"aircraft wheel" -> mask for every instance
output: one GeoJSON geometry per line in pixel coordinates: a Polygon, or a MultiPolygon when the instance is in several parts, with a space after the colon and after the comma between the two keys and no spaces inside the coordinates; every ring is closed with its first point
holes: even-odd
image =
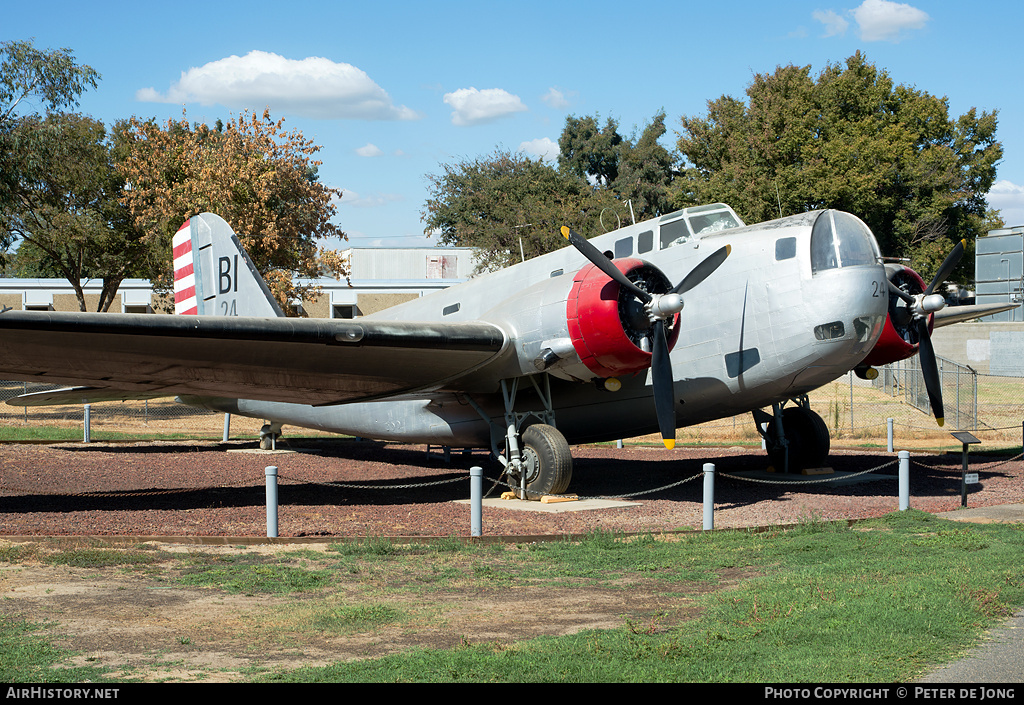
{"type": "MultiPolygon", "coordinates": [[[[568,489],[572,473],[572,459],[569,447],[563,435],[552,426],[545,424],[536,424],[528,427],[522,434],[522,457],[527,483],[527,499],[540,499],[543,495],[562,494],[568,489]]],[[[510,474],[513,485],[520,488],[520,477],[510,474]]]]}
{"type": "MultiPolygon", "coordinates": [[[[783,410],[783,429],[788,442],[789,454],[788,463],[790,472],[798,472],[805,469],[822,467],[826,462],[830,448],[830,438],[827,426],[818,414],[804,407],[789,407],[783,410]]],[[[786,465],[785,448],[779,445],[769,446],[768,453],[772,466],[781,471],[786,465]]],[[[775,438],[775,421],[768,424],[767,432],[769,440],[775,438]]]]}

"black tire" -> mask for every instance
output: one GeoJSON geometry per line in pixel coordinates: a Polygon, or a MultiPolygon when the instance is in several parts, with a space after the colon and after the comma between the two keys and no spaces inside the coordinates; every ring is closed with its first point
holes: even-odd
{"type": "MultiPolygon", "coordinates": [[[[528,427],[522,434],[522,446],[521,450],[527,481],[527,499],[539,499],[543,496],[561,494],[567,490],[572,477],[572,459],[569,446],[563,435],[552,426],[545,424],[536,424],[528,427]]],[[[519,477],[510,473],[511,480],[517,489],[521,486],[519,477]]]]}
{"type": "MultiPolygon", "coordinates": [[[[788,463],[790,472],[798,472],[802,470],[822,467],[826,463],[830,448],[830,436],[827,426],[818,414],[804,407],[789,407],[783,410],[783,429],[788,442],[789,454],[788,463]]],[[[786,464],[785,449],[780,445],[769,445],[768,454],[772,465],[778,470],[783,470],[786,464]]],[[[773,420],[767,427],[767,437],[770,444],[775,440],[775,424],[773,420]]]]}

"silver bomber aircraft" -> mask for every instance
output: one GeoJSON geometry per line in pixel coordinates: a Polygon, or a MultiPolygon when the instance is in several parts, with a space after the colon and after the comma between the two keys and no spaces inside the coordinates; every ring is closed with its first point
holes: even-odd
{"type": "MultiPolygon", "coordinates": [[[[853,370],[866,377],[878,366],[920,353],[935,415],[941,424],[942,405],[929,331],[942,323],[944,299],[934,292],[961,258],[964,243],[959,243],[928,287],[910,268],[884,264],[871,230],[854,215],[834,210],[815,211],[747,227],[727,204],[689,208],[587,240],[562,227],[571,246],[356,320],[285,318],[227,222],[212,213],[192,217],[174,238],[176,315],[5,311],[0,314],[0,378],[75,386],[21,397],[8,403],[20,406],[176,396],[182,403],[265,420],[260,443],[266,448],[287,424],[383,440],[490,449],[524,498],[567,492],[572,472],[571,444],[627,438],[658,432],[671,449],[677,428],[751,411],[765,439],[771,463],[789,470],[823,465],[829,450],[829,429],[807,404],[807,393],[853,370]]],[[[951,321],[983,314],[974,307],[957,307],[951,321]]]]}

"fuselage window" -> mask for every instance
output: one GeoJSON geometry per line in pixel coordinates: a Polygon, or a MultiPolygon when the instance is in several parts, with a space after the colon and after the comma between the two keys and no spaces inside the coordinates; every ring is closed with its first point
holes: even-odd
{"type": "Polygon", "coordinates": [[[796,255],[796,237],[788,237],[777,240],[775,244],[775,258],[777,261],[794,258],[796,255]]]}
{"type": "Polygon", "coordinates": [[[648,230],[640,233],[637,239],[637,250],[639,254],[642,254],[651,251],[653,248],[653,236],[654,234],[652,230],[648,230]]]}
{"type": "Polygon", "coordinates": [[[460,310],[460,303],[456,303],[451,305],[444,307],[442,314],[446,316],[456,312],[460,310]]]}
{"type": "Polygon", "coordinates": [[[626,237],[615,242],[614,250],[615,258],[619,258],[630,257],[633,253],[633,242],[631,237],[626,237]]]}
{"type": "Polygon", "coordinates": [[[684,217],[677,220],[660,225],[660,243],[661,249],[666,249],[673,246],[684,243],[690,239],[690,233],[684,217]]]}

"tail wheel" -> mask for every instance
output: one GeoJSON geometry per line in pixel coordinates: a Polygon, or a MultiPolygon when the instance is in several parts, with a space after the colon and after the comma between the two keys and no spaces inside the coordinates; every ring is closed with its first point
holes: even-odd
{"type": "MultiPolygon", "coordinates": [[[[790,473],[806,469],[822,467],[826,462],[830,448],[830,436],[827,426],[818,414],[804,407],[794,406],[783,410],[783,429],[788,445],[788,466],[790,473]]],[[[786,448],[776,443],[768,448],[768,455],[772,465],[781,470],[786,465],[786,448]]],[[[768,424],[767,438],[776,439],[775,420],[768,424]]]]}
{"type": "MultiPolygon", "coordinates": [[[[572,470],[572,461],[569,446],[563,435],[552,426],[545,424],[536,424],[528,427],[522,434],[522,455],[523,467],[526,477],[527,499],[539,499],[544,495],[562,494],[567,490],[571,480],[572,470]]],[[[517,473],[509,473],[516,488],[521,487],[521,479],[517,473]]]]}

